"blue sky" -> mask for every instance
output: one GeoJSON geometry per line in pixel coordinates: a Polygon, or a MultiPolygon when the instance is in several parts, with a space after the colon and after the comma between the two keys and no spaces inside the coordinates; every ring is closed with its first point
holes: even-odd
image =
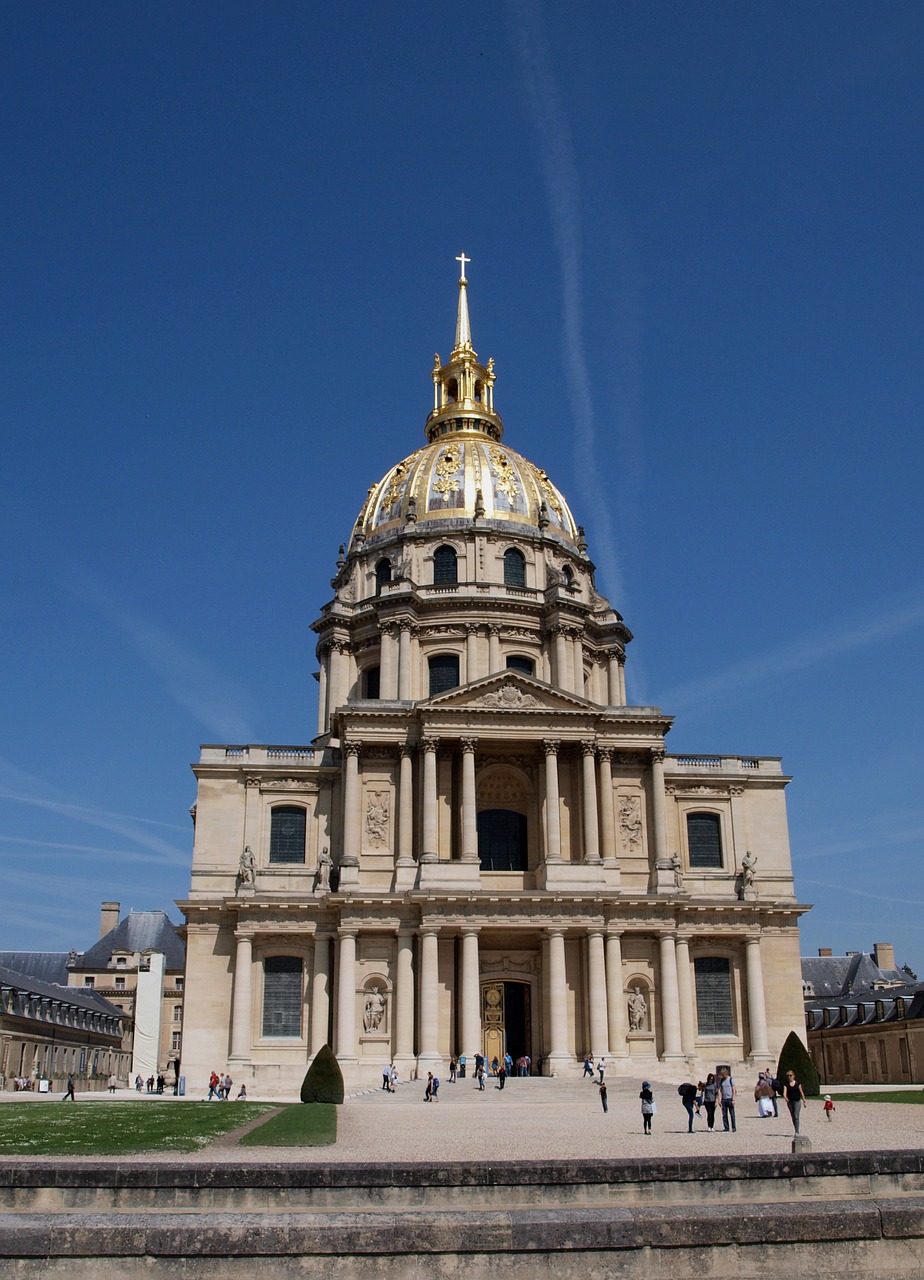
{"type": "Polygon", "coordinates": [[[798,893],[815,907],[803,923],[803,953],[895,941],[898,959],[924,975],[921,643],[924,629],[921,510],[924,166],[924,9],[917,3],[477,3],[461,11],[421,4],[75,4],[7,5],[2,44],[4,169],[0,402],[4,432],[0,846],[5,868],[0,930],[3,948],[65,949],[95,940],[100,899],[167,911],[188,889],[194,761],[200,741],[308,742],[316,726],[312,622],[327,599],[335,558],[370,483],[422,442],[433,352],[452,346],[457,253],[467,252],[475,348],[498,362],[496,398],[510,444],[549,471],[586,527],[599,582],[636,633],[627,670],[630,698],[676,714],[669,749],[783,756],[798,893]]]}

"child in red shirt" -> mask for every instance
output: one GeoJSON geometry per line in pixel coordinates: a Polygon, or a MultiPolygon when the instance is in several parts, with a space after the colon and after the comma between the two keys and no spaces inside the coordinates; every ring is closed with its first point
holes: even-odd
{"type": "Polygon", "coordinates": [[[834,1112],[835,1108],[830,1095],[824,1095],[824,1112],[828,1121],[830,1122],[832,1118],[832,1112],[834,1112]]]}

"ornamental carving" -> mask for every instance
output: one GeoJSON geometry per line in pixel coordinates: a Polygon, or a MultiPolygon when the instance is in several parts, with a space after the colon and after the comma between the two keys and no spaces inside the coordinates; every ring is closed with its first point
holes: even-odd
{"type": "Polygon", "coordinates": [[[491,446],[489,451],[496,489],[505,494],[511,505],[519,495],[520,489],[516,471],[506,451],[496,446],[491,446]]]}
{"type": "Polygon", "coordinates": [[[705,784],[688,786],[679,786],[675,784],[672,788],[673,792],[678,795],[689,795],[704,796],[722,798],[727,798],[729,793],[727,788],[711,786],[705,784]]]}
{"type": "Polygon", "coordinates": [[[290,778],[267,780],[260,783],[261,790],[294,791],[307,791],[316,789],[317,784],[308,782],[304,779],[290,778]]]}
{"type": "Polygon", "coordinates": [[[515,710],[523,708],[536,708],[544,705],[532,695],[523,693],[518,687],[512,684],[505,684],[498,690],[486,694],[476,700],[473,705],[482,707],[515,710]]]}
{"type": "Polygon", "coordinates": [[[390,797],[388,791],[370,791],[367,795],[367,803],[365,825],[368,843],[374,848],[386,847],[388,842],[389,814],[389,807],[390,797]]]}
{"type": "Polygon", "coordinates": [[[461,460],[461,447],[457,444],[450,444],[442,453],[435,468],[436,479],[433,485],[434,490],[444,498],[450,493],[458,491],[460,487],[458,473],[461,460]]]}
{"type": "Polygon", "coordinates": [[[484,802],[511,804],[520,803],[524,798],[525,788],[521,780],[507,772],[499,772],[479,781],[479,798],[484,802]]]}
{"type": "Polygon", "coordinates": [[[387,996],[383,994],[378,986],[373,986],[364,999],[363,1023],[365,1032],[370,1034],[383,1030],[387,1006],[387,996]]]}
{"type": "Polygon", "coordinates": [[[562,505],[557,493],[545,471],[534,467],[533,470],[544,495],[547,505],[560,517],[562,513],[562,505]]]}
{"type": "Polygon", "coordinates": [[[392,475],[389,487],[383,500],[384,509],[390,509],[402,494],[409,467],[402,461],[395,469],[392,475]]]}
{"type": "Polygon", "coordinates": [[[618,813],[619,827],[624,847],[630,852],[637,852],[641,847],[642,825],[640,796],[634,795],[622,795],[619,799],[619,808],[618,813]]]}
{"type": "Polygon", "coordinates": [[[629,1026],[630,1032],[643,1032],[648,1030],[648,1003],[640,986],[635,985],[628,997],[627,1004],[629,1026]]]}

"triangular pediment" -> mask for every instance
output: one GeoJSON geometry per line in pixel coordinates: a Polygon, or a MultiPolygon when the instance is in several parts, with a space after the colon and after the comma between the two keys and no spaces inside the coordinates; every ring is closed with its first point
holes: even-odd
{"type": "Polygon", "coordinates": [[[508,669],[455,688],[432,698],[421,704],[422,709],[460,709],[491,712],[506,711],[547,711],[584,713],[599,711],[598,707],[587,699],[561,690],[523,673],[508,669]]]}

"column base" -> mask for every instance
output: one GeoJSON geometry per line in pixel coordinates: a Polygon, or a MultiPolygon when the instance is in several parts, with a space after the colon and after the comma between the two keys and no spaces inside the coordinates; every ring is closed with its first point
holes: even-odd
{"type": "Polygon", "coordinates": [[[425,863],[422,859],[417,884],[422,889],[444,889],[456,891],[476,891],[481,889],[480,870],[480,863],[469,863],[458,861],[449,861],[425,863]]]}
{"type": "Polygon", "coordinates": [[[356,862],[352,864],[341,864],[340,870],[339,889],[341,891],[346,888],[358,888],[360,883],[359,874],[359,866],[356,862]]]}
{"type": "Polygon", "coordinates": [[[404,860],[399,859],[395,867],[394,890],[400,892],[412,890],[415,886],[417,878],[417,864],[411,859],[404,860]]]}
{"type": "Polygon", "coordinates": [[[443,1069],[443,1060],[438,1054],[428,1055],[421,1054],[417,1059],[417,1080],[426,1080],[428,1072],[432,1072],[438,1076],[443,1069]]]}
{"type": "Polygon", "coordinates": [[[574,1068],[576,1063],[575,1059],[572,1055],[563,1053],[559,1054],[552,1054],[550,1053],[545,1061],[549,1076],[554,1077],[562,1074],[566,1071],[574,1068]]]}

